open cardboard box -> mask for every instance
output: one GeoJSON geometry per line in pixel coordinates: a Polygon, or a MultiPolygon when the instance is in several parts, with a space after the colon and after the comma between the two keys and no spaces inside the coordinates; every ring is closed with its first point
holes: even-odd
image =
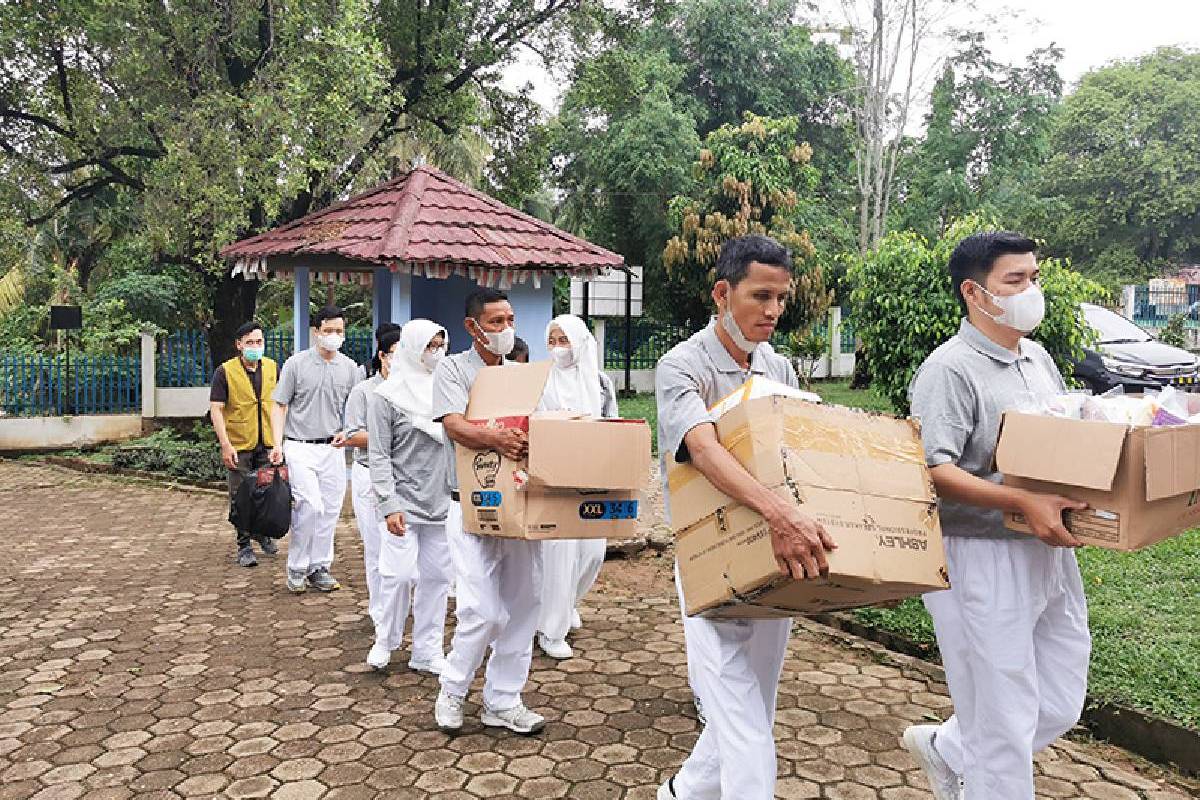
{"type": "Polygon", "coordinates": [[[473,451],[457,445],[456,456],[464,530],[478,534],[527,539],[630,538],[636,534],[641,497],[649,480],[650,432],[644,420],[596,420],[570,412],[536,412],[551,367],[546,361],[532,364],[488,367],[480,371],[470,393],[466,419],[475,424],[496,427],[515,427],[528,432],[529,456],[521,462],[512,462],[495,450],[473,451]]]}
{"type": "MultiPolygon", "coordinates": [[[[1005,413],[996,452],[996,464],[1006,484],[1041,492],[1058,494],[1090,504],[1088,510],[1066,512],[1065,525],[1077,539],[1088,545],[1126,551],[1139,549],[1200,525],[1200,424],[1169,427],[1133,427],[1118,423],[1050,417],[1017,412],[1005,413]]],[[[1006,526],[1020,532],[1031,532],[1021,515],[1009,512],[1005,518],[1006,526]]]]}
{"type": "Polygon", "coordinates": [[[672,463],[668,475],[672,524],[677,536],[677,555],[687,614],[718,618],[783,616],[872,605],[949,587],[935,496],[916,421],[816,404],[792,397],[766,396],[735,403],[716,422],[718,439],[758,481],[820,521],[840,547],[827,555],[831,571],[826,578],[798,582],[782,574],[775,559],[768,526],[760,515],[718,491],[691,463],[672,463]]]}

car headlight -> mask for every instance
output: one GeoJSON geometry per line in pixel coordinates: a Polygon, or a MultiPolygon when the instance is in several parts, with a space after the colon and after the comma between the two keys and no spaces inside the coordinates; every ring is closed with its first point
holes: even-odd
{"type": "Polygon", "coordinates": [[[1102,356],[1101,359],[1105,369],[1112,373],[1123,376],[1139,378],[1146,374],[1146,368],[1142,365],[1132,363],[1119,360],[1106,356],[1102,356]]]}

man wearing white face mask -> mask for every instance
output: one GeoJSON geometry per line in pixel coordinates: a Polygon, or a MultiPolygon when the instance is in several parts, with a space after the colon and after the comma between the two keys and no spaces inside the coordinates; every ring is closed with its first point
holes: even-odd
{"type": "Polygon", "coordinates": [[[958,244],[948,264],[954,288],[966,314],[957,335],[934,351],[923,363],[910,388],[912,411],[921,421],[926,456],[940,500],[940,515],[952,588],[923,598],[933,619],[955,713],[942,725],[918,725],[906,729],[902,742],[926,772],[936,800],[1034,800],[1032,756],[1076,724],[1084,703],[1090,647],[1086,603],[1074,550],[1080,544],[1063,526],[1063,511],[1086,507],[1066,498],[1004,486],[992,462],[1002,414],[1026,394],[1058,394],[1066,389],[1063,379],[1044,347],[1024,337],[1042,322],[1045,303],[1039,286],[1035,242],[1014,233],[996,232],[972,235],[958,244]],[[1011,532],[1002,525],[1004,511],[1022,512],[1034,531],[1032,536],[1011,532]]]}
{"type": "Polygon", "coordinates": [[[444,667],[443,645],[448,592],[452,571],[445,527],[450,500],[445,490],[444,426],[432,420],[433,374],[445,353],[447,331],[429,320],[418,319],[408,322],[391,357],[388,377],[372,391],[376,396],[370,406],[369,439],[371,480],[378,502],[378,514],[385,527],[381,532],[379,563],[379,615],[375,622],[375,641],[366,662],[377,670],[388,666],[392,652],[401,646],[411,596],[413,609],[413,624],[409,668],[439,675],[444,667]]]}
{"type": "Polygon", "coordinates": [[[343,447],[346,441],[343,425],[345,404],[358,376],[357,364],[339,351],[345,339],[344,312],[335,307],[325,307],[314,316],[312,322],[315,345],[290,357],[284,364],[272,397],[276,403],[271,414],[272,430],[284,434],[270,452],[271,463],[280,464],[287,458],[294,501],[287,565],[287,588],[294,593],[304,593],[308,587],[328,593],[341,587],[330,571],[335,527],[343,503],[347,482],[343,447]]]}
{"type": "Polygon", "coordinates": [[[487,665],[483,697],[482,723],[527,735],[542,730],[545,719],[525,707],[520,696],[528,677],[540,603],[541,551],[539,542],[473,534],[463,531],[454,453],[455,444],[473,450],[498,450],[511,460],[519,460],[527,454],[528,442],[524,432],[513,428],[485,428],[471,424],[465,417],[471,388],[481,368],[505,364],[515,339],[513,310],[504,292],[480,287],[466,298],[464,326],[474,342],[469,350],[445,357],[434,372],[433,420],[444,424],[447,488],[450,498],[447,531],[456,579],[456,627],[450,652],[440,676],[441,690],[435,705],[436,724],[442,731],[455,732],[462,728],[465,697],[490,644],[492,652],[487,665]]]}
{"type": "MultiPolygon", "coordinates": [[[[547,340],[553,364],[539,408],[546,411],[569,410],[600,418],[619,416],[616,395],[611,379],[601,371],[595,338],[581,319],[572,315],[562,315],[552,320],[547,329],[547,340]]],[[[538,631],[538,644],[548,656],[558,659],[571,658],[574,652],[566,640],[569,630],[579,622],[576,605],[593,585],[603,564],[607,544],[604,539],[547,540],[542,543],[543,574],[542,605],[538,631]]]]}

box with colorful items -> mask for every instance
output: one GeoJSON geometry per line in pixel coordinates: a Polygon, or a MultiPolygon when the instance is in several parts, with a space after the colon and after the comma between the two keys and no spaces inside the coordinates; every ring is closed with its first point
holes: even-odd
{"type": "MultiPolygon", "coordinates": [[[[1180,392],[1169,387],[1158,393],[1125,396],[1119,392],[1098,396],[1069,394],[1031,401],[1005,414],[996,452],[996,464],[1007,484],[1040,492],[1057,494],[1088,503],[1088,509],[1066,512],[1065,525],[1084,544],[1115,550],[1136,550],[1200,525],[1200,395],[1180,392]]],[[[1006,525],[1017,532],[1031,531],[1021,514],[1006,514],[1006,525]]]]}

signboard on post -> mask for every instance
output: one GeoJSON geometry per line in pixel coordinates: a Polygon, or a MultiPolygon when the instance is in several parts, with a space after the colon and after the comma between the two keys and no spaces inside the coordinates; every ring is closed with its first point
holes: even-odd
{"type": "Polygon", "coordinates": [[[628,282],[626,273],[622,270],[613,269],[607,274],[586,281],[581,279],[572,279],[570,290],[570,313],[582,317],[623,317],[627,314],[626,293],[627,281],[630,285],[629,290],[629,312],[631,316],[638,317],[642,316],[643,294],[643,268],[638,266],[628,267],[632,274],[632,280],[628,282]],[[587,306],[585,310],[585,296],[587,306]]]}

